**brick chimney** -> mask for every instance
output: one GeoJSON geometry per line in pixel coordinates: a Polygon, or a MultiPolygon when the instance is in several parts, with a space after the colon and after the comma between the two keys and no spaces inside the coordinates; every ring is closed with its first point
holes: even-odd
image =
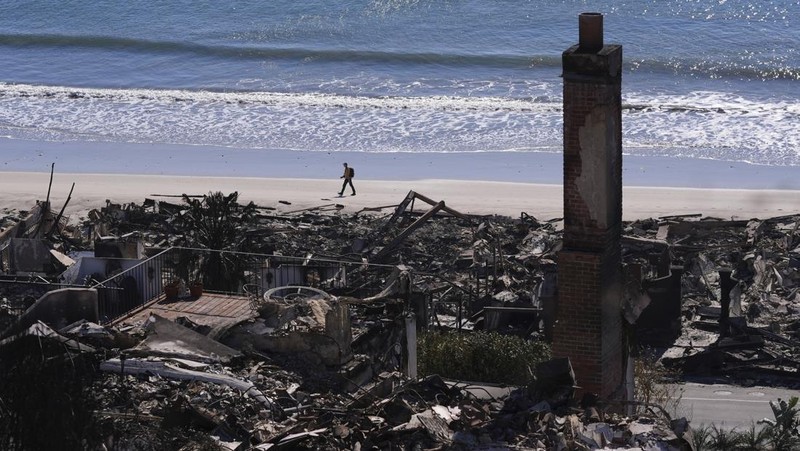
{"type": "Polygon", "coordinates": [[[620,239],[622,212],[621,81],[622,46],[603,44],[603,15],[596,13],[584,13],[579,16],[579,44],[569,48],[562,55],[563,76],[564,156],[564,227],[563,249],[558,256],[558,302],[553,339],[553,352],[556,357],[569,357],[583,393],[594,393],[605,399],[615,397],[622,386],[624,365],[622,340],[620,239]]]}

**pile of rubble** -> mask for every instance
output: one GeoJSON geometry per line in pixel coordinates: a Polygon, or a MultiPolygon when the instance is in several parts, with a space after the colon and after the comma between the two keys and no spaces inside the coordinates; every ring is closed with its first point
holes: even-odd
{"type": "Polygon", "coordinates": [[[799,386],[797,377],[800,370],[800,227],[800,214],[761,220],[723,220],[696,216],[690,217],[674,217],[634,222],[628,225],[623,250],[628,269],[644,270],[642,287],[652,305],[637,320],[640,342],[653,346],[667,347],[661,361],[680,368],[685,375],[722,376],[732,381],[747,384],[799,386]]]}
{"type": "MultiPolygon", "coordinates": [[[[0,364],[21,377],[5,379],[3,399],[3,436],[43,445],[41,434],[26,433],[26,424],[49,420],[20,393],[43,386],[62,387],[37,397],[76,441],[114,449],[456,449],[581,449],[646,447],[689,449],[692,435],[685,420],[673,420],[659,408],[572,397],[577,384],[567,361],[551,361],[539,367],[531,385],[514,390],[461,384],[434,376],[416,378],[412,340],[418,329],[494,330],[533,339],[549,339],[557,303],[557,254],[561,247],[561,220],[540,221],[524,213],[518,218],[468,216],[412,191],[399,204],[346,215],[334,204],[296,211],[237,204],[235,195],[174,203],[149,199],[141,204],[108,204],[77,223],[68,223],[42,202],[29,212],[4,212],[0,230],[0,297],[4,311],[0,364]],[[189,295],[186,276],[178,298],[164,296],[166,266],[188,261],[169,253],[172,247],[207,247],[212,237],[222,237],[225,251],[264,256],[266,263],[246,270],[257,286],[253,292],[244,278],[227,280],[233,291],[189,295]],[[273,265],[283,256],[295,256],[298,263],[279,274],[273,265]],[[104,314],[109,289],[117,310],[104,314]],[[139,295],[135,303],[127,304],[127,287],[139,295]],[[205,217],[227,217],[216,225],[203,223],[205,217]],[[49,364],[44,372],[25,357],[49,364]],[[152,293],[142,288],[149,282],[159,289],[152,293]],[[417,201],[426,205],[424,211],[413,211],[417,201]],[[315,261],[331,263],[311,270],[315,261]]],[[[722,376],[747,383],[798,383],[800,337],[800,214],[765,220],[729,221],[692,215],[627,222],[622,239],[625,283],[622,311],[638,344],[661,349],[663,361],[690,374],[722,376]]],[[[214,282],[205,273],[206,290],[214,282]]]]}
{"type": "Polygon", "coordinates": [[[587,449],[669,445],[675,449],[686,449],[691,438],[686,420],[670,421],[669,416],[657,411],[628,416],[607,413],[603,406],[589,400],[581,407],[571,400],[575,382],[567,360],[549,362],[540,366],[535,384],[515,390],[450,382],[434,376],[416,380],[389,369],[358,385],[349,379],[349,362],[342,365],[316,365],[291,353],[263,353],[251,348],[234,349],[174,322],[153,315],[140,326],[103,327],[83,320],[56,331],[40,321],[1,342],[2,363],[18,377],[5,377],[2,392],[5,408],[15,411],[15,422],[2,422],[5,449],[45,449],[56,436],[64,448],[105,449],[463,449],[497,449],[498,445],[515,449],[587,449]],[[48,411],[52,426],[51,435],[24,434],[31,424],[43,417],[48,411]],[[18,355],[24,353],[48,364],[35,368],[22,365],[18,355]],[[37,407],[25,402],[27,394],[19,388],[38,388],[37,407]],[[56,395],[66,385],[71,387],[70,398],[56,395]],[[13,448],[14,440],[22,440],[23,448],[13,448]],[[51,380],[56,373],[61,381],[51,380]]]}

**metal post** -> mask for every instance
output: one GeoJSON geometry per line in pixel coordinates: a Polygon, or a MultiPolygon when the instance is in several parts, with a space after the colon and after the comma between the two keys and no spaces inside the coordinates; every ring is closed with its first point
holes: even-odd
{"type": "MultiPolygon", "coordinates": [[[[634,373],[635,365],[635,361],[633,357],[629,352],[628,358],[627,358],[625,382],[626,382],[626,401],[635,401],[635,377],[634,373]]],[[[627,411],[626,414],[631,418],[634,414],[634,405],[630,403],[627,407],[627,411]]]]}
{"type": "Polygon", "coordinates": [[[407,376],[411,379],[417,379],[417,342],[416,319],[415,315],[413,313],[409,313],[405,319],[407,346],[407,376]]]}

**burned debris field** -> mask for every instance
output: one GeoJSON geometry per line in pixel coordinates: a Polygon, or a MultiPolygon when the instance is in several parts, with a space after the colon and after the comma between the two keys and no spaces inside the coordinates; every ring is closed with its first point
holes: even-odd
{"type": "MultiPolygon", "coordinates": [[[[602,447],[666,446],[687,450],[692,440],[689,422],[651,404],[576,396],[582,383],[565,359],[549,359],[558,299],[558,253],[562,249],[563,221],[559,218],[543,220],[521,212],[517,218],[469,216],[414,191],[395,204],[346,214],[335,204],[294,211],[287,201],[270,207],[239,203],[237,194],[212,193],[179,199],[149,198],[138,204],[107,204],[69,222],[42,201],[27,211],[0,210],[0,292],[3,335],[0,344],[0,441],[2,449],[493,449],[588,449],[602,447]]],[[[648,219],[623,223],[621,243],[623,286],[619,309],[630,355],[652,355],[679,378],[797,388],[800,359],[800,214],[760,220],[730,220],[697,215],[648,219]]]]}

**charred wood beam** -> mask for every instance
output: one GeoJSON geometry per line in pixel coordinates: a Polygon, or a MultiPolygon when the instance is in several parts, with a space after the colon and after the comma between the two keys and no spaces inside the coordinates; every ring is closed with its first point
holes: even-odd
{"type": "Polygon", "coordinates": [[[53,179],[54,169],[54,162],[51,165],[51,171],[48,188],[46,200],[44,204],[44,212],[41,217],[34,233],[34,237],[38,237],[43,223],[50,215],[50,197],[53,179]]]}
{"type": "Polygon", "coordinates": [[[55,220],[53,224],[47,234],[47,237],[51,236],[57,228],[65,210],[71,199],[72,194],[74,189],[75,183],[73,182],[71,189],[65,202],[55,220]]]}
{"type": "Polygon", "coordinates": [[[335,207],[332,209],[341,209],[345,206],[341,204],[332,203],[328,204],[325,204],[313,207],[306,208],[289,211],[282,214],[290,214],[303,212],[320,211],[323,209],[330,207],[335,207]]]}
{"type": "Polygon", "coordinates": [[[800,341],[792,340],[783,336],[762,328],[747,327],[747,331],[753,333],[759,334],[769,341],[777,342],[787,346],[795,348],[800,350],[800,341]]]}
{"type": "Polygon", "coordinates": [[[183,197],[194,198],[202,198],[206,195],[199,195],[179,194],[150,194],[150,196],[155,197],[179,198],[185,198],[183,197]]]}
{"type": "Polygon", "coordinates": [[[430,218],[445,207],[444,201],[442,200],[398,235],[377,254],[373,259],[374,262],[380,262],[398,245],[403,241],[412,233],[426,222],[430,218]]]}
{"type": "MultiPolygon", "coordinates": [[[[428,197],[411,190],[400,204],[396,208],[394,213],[387,222],[386,227],[397,221],[406,211],[411,205],[413,209],[413,203],[416,198],[432,206],[436,206],[439,204],[444,202],[437,202],[428,197]]],[[[471,219],[467,216],[445,205],[440,209],[454,216],[466,220],[471,219]]]]}
{"type": "Polygon", "coordinates": [[[389,219],[384,227],[385,228],[397,221],[401,215],[405,212],[408,207],[412,202],[416,194],[413,190],[408,192],[407,196],[404,199],[396,208],[394,213],[389,219]]]}
{"type": "MultiPolygon", "coordinates": [[[[454,216],[465,220],[469,220],[469,217],[459,212],[444,205],[444,202],[440,202],[443,204],[442,210],[454,216]]],[[[427,203],[432,206],[438,205],[437,202],[425,196],[418,193],[412,191],[417,199],[421,200],[427,203]]]]}
{"type": "Polygon", "coordinates": [[[393,205],[389,205],[374,207],[365,207],[363,208],[359,211],[354,214],[358,215],[363,212],[374,212],[383,210],[389,208],[395,208],[395,209],[399,207],[399,204],[391,204],[393,205]]]}

